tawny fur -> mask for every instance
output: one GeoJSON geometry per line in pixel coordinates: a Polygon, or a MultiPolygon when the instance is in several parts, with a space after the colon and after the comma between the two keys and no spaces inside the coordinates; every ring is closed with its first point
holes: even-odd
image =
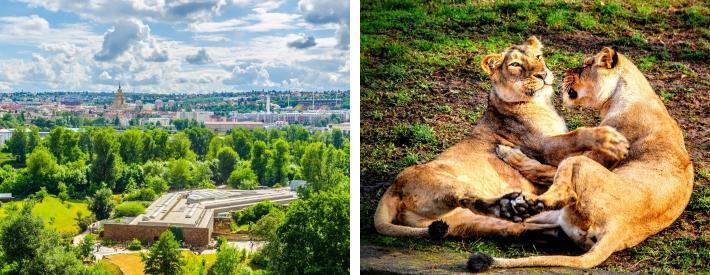
{"type": "MultiPolygon", "coordinates": [[[[563,86],[563,99],[567,104],[588,106],[598,109],[602,118],[601,125],[611,126],[626,136],[630,143],[629,156],[610,170],[599,164],[593,155],[576,156],[566,159],[560,163],[550,189],[538,197],[533,194],[529,196],[553,208],[565,207],[559,210],[544,212],[544,218],[533,217],[525,222],[556,222],[578,244],[590,251],[580,256],[539,256],[514,259],[495,258],[491,267],[560,266],[590,268],[599,265],[614,252],[634,246],[672,224],[681,214],[688,202],[692,191],[693,167],[685,147],[682,132],[646,79],[631,61],[609,48],[604,48],[601,52],[585,61],[585,67],[567,71],[563,86]],[[576,98],[569,97],[576,94],[576,98]]],[[[547,170],[550,166],[537,167],[521,152],[513,152],[510,147],[501,146],[501,156],[516,168],[547,170]]]]}
{"type": "Polygon", "coordinates": [[[496,144],[504,144],[520,147],[526,154],[536,156],[548,163],[557,164],[565,156],[590,150],[608,153],[610,158],[621,159],[626,154],[623,136],[610,128],[583,128],[568,134],[565,124],[549,101],[553,93],[551,85],[553,77],[542,58],[542,46],[536,37],[531,37],[523,44],[508,48],[501,54],[495,54],[484,57],[481,64],[484,71],[489,74],[493,87],[489,95],[488,107],[471,133],[471,137],[448,149],[431,162],[406,168],[399,174],[380,200],[374,219],[375,228],[381,235],[429,237],[427,226],[439,219],[449,224],[448,236],[461,237],[484,236],[517,236],[528,230],[549,228],[549,225],[516,223],[475,213],[474,204],[479,200],[495,197],[513,191],[538,194],[547,189],[544,185],[535,185],[495,155],[496,144]]]}

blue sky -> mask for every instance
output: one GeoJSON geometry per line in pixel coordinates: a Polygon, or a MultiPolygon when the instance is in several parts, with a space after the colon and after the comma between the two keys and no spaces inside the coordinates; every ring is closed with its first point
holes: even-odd
{"type": "Polygon", "coordinates": [[[55,90],[76,91],[114,91],[119,81],[128,92],[191,92],[234,91],[258,89],[298,89],[302,90],[349,89],[349,2],[334,0],[140,0],[0,0],[0,93],[12,90],[39,91],[55,90]]]}

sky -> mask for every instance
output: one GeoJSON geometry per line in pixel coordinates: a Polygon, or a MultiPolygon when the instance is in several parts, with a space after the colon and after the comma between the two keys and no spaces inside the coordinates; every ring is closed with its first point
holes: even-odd
{"type": "Polygon", "coordinates": [[[19,91],[114,91],[120,82],[124,92],[156,92],[160,93],[267,90],[329,90],[334,89],[347,90],[349,85],[349,2],[345,0],[80,0],[0,0],[0,92],[19,91]]]}

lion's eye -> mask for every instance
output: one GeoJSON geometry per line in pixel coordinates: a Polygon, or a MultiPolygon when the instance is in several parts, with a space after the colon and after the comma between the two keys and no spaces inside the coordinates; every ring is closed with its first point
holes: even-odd
{"type": "Polygon", "coordinates": [[[514,63],[509,64],[509,66],[516,67],[522,67],[522,66],[521,64],[517,62],[512,62],[514,63]]]}
{"type": "Polygon", "coordinates": [[[539,60],[542,59],[542,55],[537,55],[536,58],[537,59],[539,60]]]}

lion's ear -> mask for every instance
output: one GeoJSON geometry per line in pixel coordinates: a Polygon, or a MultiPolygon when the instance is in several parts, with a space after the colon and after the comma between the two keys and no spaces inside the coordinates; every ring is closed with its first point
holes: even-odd
{"type": "Polygon", "coordinates": [[[540,49],[544,46],[542,44],[536,36],[530,36],[526,41],[526,45],[536,49],[540,49]]]}
{"type": "Polygon", "coordinates": [[[608,69],[615,68],[618,63],[619,57],[617,52],[611,48],[605,46],[597,56],[597,64],[608,69]]]}
{"type": "Polygon", "coordinates": [[[491,54],[484,57],[481,62],[481,66],[484,71],[487,75],[491,75],[493,71],[499,64],[502,60],[502,55],[500,54],[491,54]]]}

